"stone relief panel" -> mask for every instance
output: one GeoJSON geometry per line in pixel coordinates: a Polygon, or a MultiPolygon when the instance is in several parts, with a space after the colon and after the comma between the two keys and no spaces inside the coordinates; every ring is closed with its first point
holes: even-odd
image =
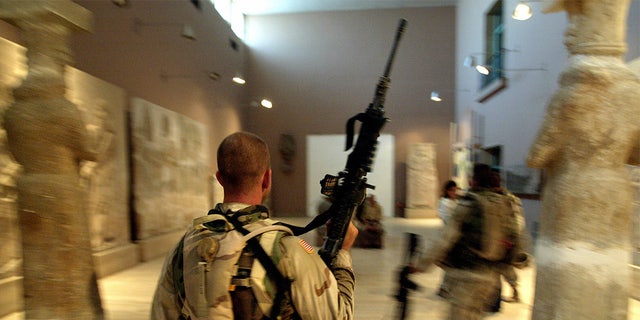
{"type": "Polygon", "coordinates": [[[408,208],[437,208],[437,203],[439,191],[436,164],[436,155],[435,144],[431,143],[418,143],[409,146],[407,165],[407,196],[406,203],[408,208]]]}
{"type": "Polygon", "coordinates": [[[80,109],[90,137],[97,138],[98,133],[103,130],[111,136],[109,143],[102,146],[101,157],[95,162],[85,162],[81,166],[82,183],[86,186],[87,194],[86,211],[89,217],[89,228],[92,248],[96,251],[102,251],[129,243],[131,238],[129,212],[129,166],[127,154],[126,121],[126,95],[124,89],[113,85],[74,68],[66,67],[66,78],[67,88],[66,97],[80,109]]]}
{"type": "Polygon", "coordinates": [[[131,119],[133,183],[135,227],[136,239],[145,239],[172,231],[181,230],[195,217],[205,214],[209,208],[210,196],[208,157],[208,139],[207,130],[204,125],[184,116],[139,98],[133,98],[131,104],[131,119]]]}
{"type": "MultiPolygon", "coordinates": [[[[21,251],[16,202],[17,193],[16,188],[16,178],[21,170],[21,166],[15,162],[8,149],[4,125],[0,123],[0,278],[18,274],[21,258],[21,251]]],[[[26,56],[25,48],[7,40],[0,38],[0,114],[4,112],[13,102],[12,90],[20,85],[27,73],[26,56]]]]}

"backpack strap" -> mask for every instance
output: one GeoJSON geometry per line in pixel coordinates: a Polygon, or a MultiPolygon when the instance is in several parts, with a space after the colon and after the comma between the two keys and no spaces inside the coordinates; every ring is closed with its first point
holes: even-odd
{"type": "MultiPolygon", "coordinates": [[[[247,244],[254,253],[256,257],[265,269],[267,273],[275,282],[278,289],[272,306],[270,318],[275,319],[279,316],[283,302],[286,297],[286,293],[290,290],[291,285],[291,281],[282,275],[282,274],[277,268],[273,261],[267,254],[262,247],[255,236],[250,236],[252,233],[244,228],[237,218],[238,213],[234,214],[227,214],[226,216],[228,221],[234,226],[236,230],[243,234],[247,240],[247,244]]],[[[282,230],[279,228],[275,228],[272,230],[282,230]]],[[[261,231],[262,230],[257,230],[253,232],[261,231]]],[[[262,233],[267,231],[262,231],[262,233]]]]}

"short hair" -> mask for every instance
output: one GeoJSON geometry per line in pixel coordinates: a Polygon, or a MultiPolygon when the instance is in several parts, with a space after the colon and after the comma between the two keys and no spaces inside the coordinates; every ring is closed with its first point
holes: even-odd
{"type": "Polygon", "coordinates": [[[450,188],[454,187],[458,187],[457,186],[456,182],[452,180],[448,180],[443,186],[442,195],[442,197],[447,198],[449,197],[447,192],[450,188]]]}
{"type": "Polygon", "coordinates": [[[486,164],[480,163],[475,163],[473,169],[473,178],[476,184],[475,186],[488,188],[492,187],[492,172],[490,166],[486,164]]]}
{"type": "Polygon", "coordinates": [[[241,131],[232,134],[223,139],[217,150],[217,157],[218,171],[224,183],[224,187],[229,189],[232,192],[241,192],[249,189],[260,180],[263,175],[270,166],[270,155],[268,147],[265,141],[255,134],[241,131]]]}

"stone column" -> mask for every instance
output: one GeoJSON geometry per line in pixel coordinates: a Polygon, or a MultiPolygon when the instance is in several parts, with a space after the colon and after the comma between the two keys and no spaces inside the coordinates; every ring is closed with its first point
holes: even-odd
{"type": "Polygon", "coordinates": [[[628,309],[633,191],[625,165],[633,149],[640,141],[640,85],[638,79],[622,60],[626,47],[625,42],[626,18],[630,0],[549,0],[547,10],[565,10],[570,22],[565,34],[565,44],[570,54],[568,66],[559,79],[560,88],[550,100],[546,117],[528,155],[528,166],[544,169],[546,180],[542,195],[542,211],[539,237],[536,250],[537,262],[536,291],[532,316],[534,320],[591,319],[626,320],[628,309]]]}
{"type": "Polygon", "coordinates": [[[85,196],[79,182],[79,163],[84,160],[94,160],[97,154],[88,147],[86,128],[78,108],[65,98],[64,66],[72,61],[68,41],[73,30],[89,30],[91,22],[91,13],[73,2],[66,0],[31,0],[27,1],[3,0],[0,4],[0,17],[19,27],[27,48],[28,74],[22,85],[13,91],[15,101],[5,112],[4,121],[9,149],[24,171],[17,181],[19,223],[22,236],[25,319],[102,319],[103,315],[92,258],[87,219],[83,206],[85,196]]]}
{"type": "Polygon", "coordinates": [[[439,190],[436,165],[436,155],[435,144],[431,143],[417,143],[409,146],[407,162],[407,189],[405,215],[406,218],[437,218],[437,206],[439,194],[439,190]]]}

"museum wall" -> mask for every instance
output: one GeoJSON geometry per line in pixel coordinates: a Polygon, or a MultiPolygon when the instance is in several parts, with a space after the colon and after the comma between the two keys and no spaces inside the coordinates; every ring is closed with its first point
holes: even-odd
{"type": "MultiPolygon", "coordinates": [[[[273,206],[277,215],[304,216],[306,211],[305,187],[306,179],[319,180],[323,177],[305,177],[305,137],[309,134],[344,134],[347,120],[358,113],[363,112],[372,100],[375,87],[384,71],[400,17],[406,19],[408,23],[392,66],[390,84],[385,105],[386,116],[391,120],[382,130],[384,134],[392,134],[395,139],[395,194],[392,198],[402,205],[406,200],[406,165],[409,145],[417,143],[436,143],[437,179],[441,182],[450,177],[450,155],[449,123],[454,120],[453,105],[455,34],[455,7],[426,8],[287,14],[248,17],[247,22],[247,45],[249,49],[250,97],[269,96],[275,106],[271,109],[251,108],[248,113],[247,129],[263,134],[272,147],[278,146],[282,134],[293,135],[297,148],[289,171],[281,170],[284,161],[275,150],[272,158],[274,171],[273,206]],[[429,100],[431,90],[439,90],[446,99],[439,103],[429,100]]],[[[397,208],[384,208],[393,211],[390,216],[402,216],[402,210],[397,208]]],[[[345,167],[337,167],[329,174],[335,174],[345,167]]]]}
{"type": "MultiPolygon", "coordinates": [[[[72,40],[76,67],[99,78],[124,88],[129,96],[140,98],[186,116],[205,125],[209,135],[208,148],[210,155],[214,154],[217,146],[224,136],[241,128],[244,88],[230,81],[237,71],[244,72],[246,49],[240,40],[234,35],[229,26],[217,13],[209,1],[200,1],[201,9],[196,8],[190,1],[173,0],[163,1],[131,1],[127,7],[117,7],[110,1],[77,0],[79,4],[94,13],[94,29],[92,33],[75,34],[72,40]],[[188,24],[194,31],[195,41],[181,36],[183,24],[188,24]],[[210,71],[219,74],[219,79],[214,81],[209,76],[210,71]],[[237,50],[232,49],[231,42],[237,43],[237,50]]],[[[215,156],[209,156],[209,166],[215,169],[215,156]]]]}

